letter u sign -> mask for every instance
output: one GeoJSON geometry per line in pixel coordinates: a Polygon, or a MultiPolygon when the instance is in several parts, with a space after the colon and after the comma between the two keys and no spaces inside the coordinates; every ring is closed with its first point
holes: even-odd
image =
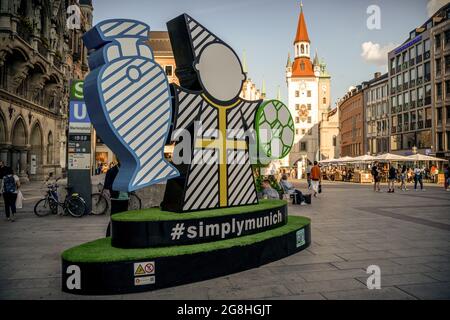
{"type": "Polygon", "coordinates": [[[70,122],[85,123],[89,123],[90,121],[88,114],[86,105],[84,102],[78,101],[72,101],[70,104],[70,122]]]}
{"type": "Polygon", "coordinates": [[[78,103],[74,105],[74,115],[75,119],[79,120],[83,120],[85,119],[87,115],[87,111],[86,106],[85,104],[78,104],[78,103]]]}

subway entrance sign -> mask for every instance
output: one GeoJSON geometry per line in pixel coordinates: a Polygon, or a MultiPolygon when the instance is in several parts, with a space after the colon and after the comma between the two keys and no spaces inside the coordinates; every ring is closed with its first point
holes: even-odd
{"type": "Polygon", "coordinates": [[[85,200],[88,210],[91,211],[91,193],[92,189],[91,184],[91,123],[84,100],[83,87],[83,81],[79,80],[73,80],[71,84],[70,95],[71,99],[69,109],[69,125],[67,151],[68,159],[68,186],[72,188],[72,192],[79,193],[81,197],[85,200]]]}

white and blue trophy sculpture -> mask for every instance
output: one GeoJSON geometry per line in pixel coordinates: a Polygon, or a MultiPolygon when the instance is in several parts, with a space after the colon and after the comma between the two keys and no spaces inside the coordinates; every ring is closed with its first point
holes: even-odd
{"type": "Polygon", "coordinates": [[[164,158],[164,147],[170,129],[172,118],[171,98],[168,80],[163,69],[153,59],[152,50],[146,42],[148,40],[149,26],[141,22],[132,20],[115,19],[101,22],[83,36],[83,41],[90,52],[89,61],[91,72],[87,77],[84,86],[86,103],[89,107],[89,115],[98,134],[120,159],[122,167],[112,187],[117,190],[130,192],[178,176],[179,171],[164,158]]]}

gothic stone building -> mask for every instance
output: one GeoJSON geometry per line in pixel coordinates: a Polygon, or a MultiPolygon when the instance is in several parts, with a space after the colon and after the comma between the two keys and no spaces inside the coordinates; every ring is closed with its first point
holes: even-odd
{"type": "Polygon", "coordinates": [[[12,167],[22,180],[39,180],[51,172],[59,177],[66,165],[66,136],[69,98],[70,79],[82,79],[88,70],[86,49],[82,46],[81,35],[92,26],[92,0],[79,0],[79,5],[73,0],[0,0],[0,159],[12,167]],[[72,15],[67,14],[68,10],[72,12],[72,15]]]}

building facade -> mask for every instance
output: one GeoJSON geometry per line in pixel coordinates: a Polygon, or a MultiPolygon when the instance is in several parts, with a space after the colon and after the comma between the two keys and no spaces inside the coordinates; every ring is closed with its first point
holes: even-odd
{"type": "Polygon", "coordinates": [[[51,172],[59,177],[66,166],[66,137],[69,97],[69,84],[72,79],[83,79],[88,70],[87,59],[87,50],[82,46],[81,35],[91,28],[93,9],[91,0],[80,0],[79,5],[73,1],[49,0],[0,0],[0,158],[15,170],[23,181],[30,179],[37,180],[51,172]],[[75,24],[68,24],[68,19],[74,19],[75,24]],[[66,14],[73,9],[73,17],[66,14]]]}
{"type": "Polygon", "coordinates": [[[364,147],[365,137],[364,129],[365,125],[364,116],[364,96],[361,84],[360,85],[355,88],[351,88],[345,96],[338,102],[340,139],[340,148],[341,146],[340,156],[343,157],[347,156],[354,157],[364,155],[365,145],[364,147]]]}
{"type": "Polygon", "coordinates": [[[413,149],[420,153],[434,155],[438,152],[442,155],[448,150],[446,121],[442,119],[449,117],[443,111],[446,105],[444,92],[446,80],[450,72],[450,68],[445,72],[446,65],[445,60],[450,64],[449,46],[445,42],[445,32],[448,28],[450,12],[450,3],[439,10],[428,20],[424,24],[410,32],[409,38],[399,47],[388,53],[389,63],[389,73],[391,121],[391,139],[390,144],[391,152],[406,155],[413,154],[413,149]]]}
{"type": "Polygon", "coordinates": [[[433,39],[431,58],[434,72],[432,74],[432,83],[434,83],[434,92],[433,96],[434,100],[433,109],[433,126],[435,129],[433,145],[435,146],[434,154],[438,157],[450,159],[450,12],[448,6],[442,9],[434,19],[434,26],[431,30],[431,39],[433,39]]]}
{"type": "Polygon", "coordinates": [[[381,75],[381,73],[376,73],[373,79],[362,84],[364,95],[364,113],[366,140],[364,146],[364,154],[378,155],[389,152],[390,133],[389,98],[389,88],[388,73],[381,75]]]}
{"type": "Polygon", "coordinates": [[[295,128],[295,136],[293,149],[289,155],[289,166],[299,166],[299,174],[308,162],[312,162],[324,158],[334,158],[337,156],[331,152],[329,145],[333,143],[333,137],[338,130],[337,121],[321,125],[322,120],[325,119],[330,111],[331,83],[331,77],[328,73],[324,62],[319,62],[319,58],[316,51],[313,62],[311,59],[311,42],[309,38],[304,12],[302,7],[300,12],[296,34],[294,42],[294,59],[292,62],[289,53],[286,68],[286,78],[288,90],[288,106],[294,120],[295,128]],[[320,128],[328,128],[321,136],[320,128]],[[335,129],[331,129],[332,124],[336,124],[335,129]]]}

